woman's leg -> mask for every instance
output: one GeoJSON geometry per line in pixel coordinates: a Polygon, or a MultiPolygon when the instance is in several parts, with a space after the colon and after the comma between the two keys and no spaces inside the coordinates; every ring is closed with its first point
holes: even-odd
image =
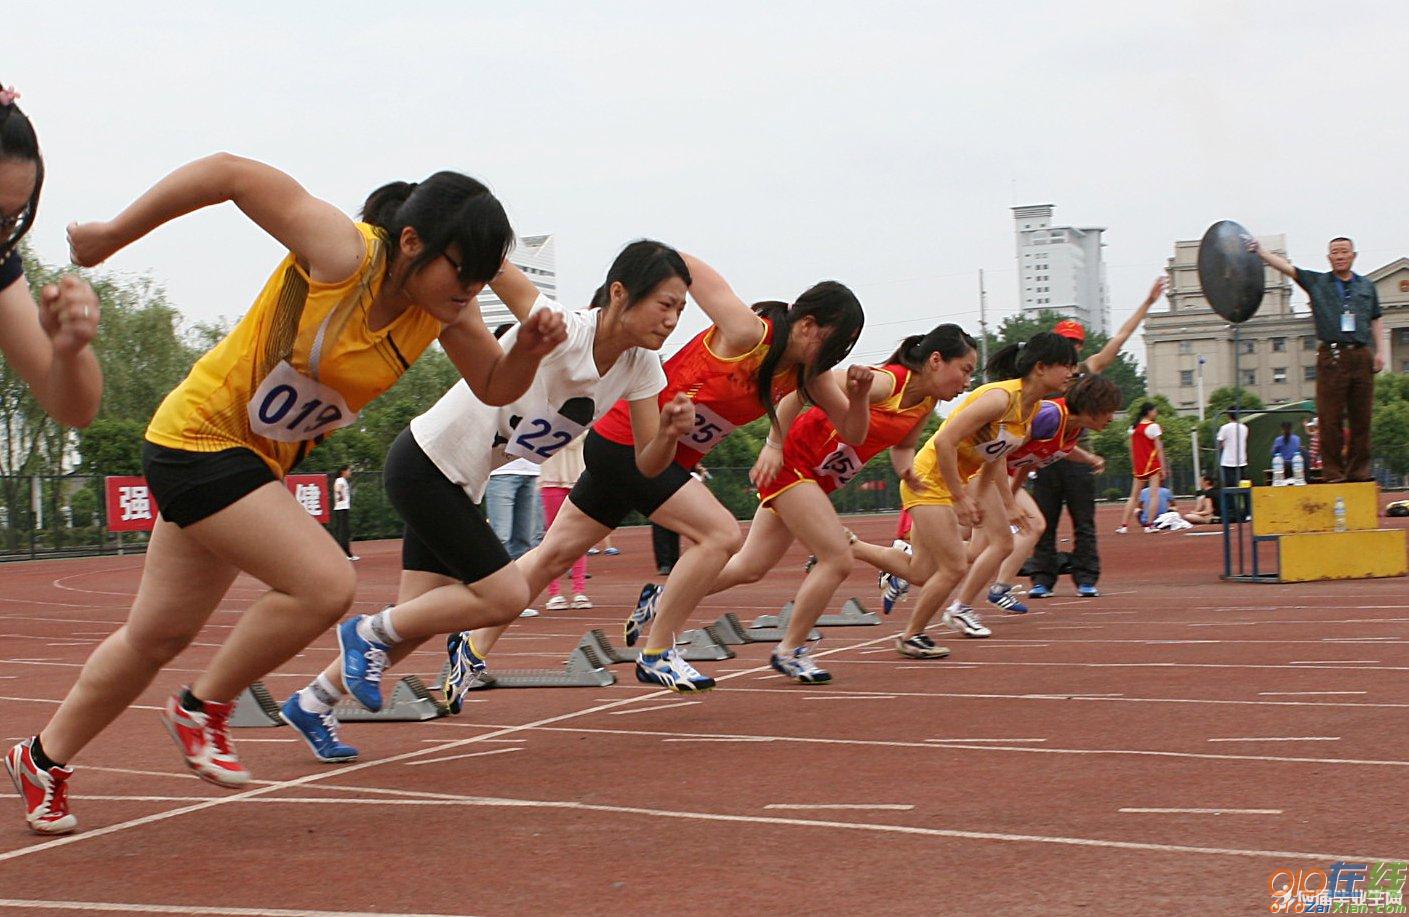
{"type": "Polygon", "coordinates": [[[794,536],[776,512],[768,507],[760,505],[747,533],[743,547],[738,553],[731,557],[708,591],[712,595],[736,586],[756,582],[773,569],[793,542],[794,536]]]}
{"type": "Polygon", "coordinates": [[[700,481],[691,478],[651,515],[651,519],[690,539],[694,544],[684,551],[668,578],[647,637],[645,654],[657,654],[673,648],[675,638],[701,599],[706,595],[732,555],[738,552],[743,541],[737,521],[700,481]]]}
{"type": "Polygon", "coordinates": [[[1144,483],[1140,478],[1132,479],[1131,491],[1124,508],[1120,524],[1120,529],[1124,530],[1128,528],[1131,520],[1135,515],[1139,502],[1139,496],[1144,483]]]}
{"type": "Polygon", "coordinates": [[[910,620],[901,636],[901,641],[922,634],[932,618],[964,576],[968,568],[966,550],[952,505],[918,505],[910,508],[913,521],[911,537],[915,552],[912,568],[915,572],[928,572],[914,606],[910,620]]]}
{"type": "Polygon", "coordinates": [[[974,558],[958,591],[956,598],[959,603],[971,607],[978,600],[978,596],[992,583],[1002,563],[1013,551],[1015,543],[1001,494],[997,490],[997,486],[1006,486],[1006,481],[1001,481],[995,486],[984,487],[978,497],[983,513],[983,521],[973,535],[976,542],[981,534],[984,546],[974,558]]]}
{"type": "Polygon", "coordinates": [[[1146,527],[1154,526],[1156,512],[1159,502],[1159,492],[1161,484],[1162,473],[1158,471],[1150,476],[1147,486],[1145,508],[1146,527]]]}
{"type": "Polygon", "coordinates": [[[771,505],[790,530],[817,559],[817,563],[804,579],[796,594],[787,632],[775,651],[777,656],[786,656],[806,643],[808,635],[841,584],[855,567],[848,535],[827,495],[818,486],[806,483],[788,489],[773,499],[771,505]]]}
{"type": "MultiPolygon", "coordinates": [[[[546,526],[550,527],[558,514],[568,492],[567,488],[551,486],[540,488],[540,494],[543,507],[543,512],[546,526]]],[[[557,596],[561,593],[556,576],[548,585],[549,596],[557,596]]],[[[574,565],[574,589],[579,592],[582,590],[577,587],[576,565],[574,565]]]]}
{"type": "Polygon", "coordinates": [[[1028,532],[1021,532],[1014,536],[1014,547],[1001,564],[996,577],[998,583],[1009,585],[1016,583],[1020,570],[1024,564],[1034,553],[1038,542],[1046,531],[1045,517],[1030,494],[1024,489],[1017,492],[1015,496],[1020,505],[1028,510],[1033,520],[1032,527],[1028,532]]]}

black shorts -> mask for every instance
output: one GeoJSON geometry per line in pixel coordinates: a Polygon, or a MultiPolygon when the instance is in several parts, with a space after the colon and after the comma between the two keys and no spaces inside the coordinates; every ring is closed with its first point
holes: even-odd
{"type": "Polygon", "coordinates": [[[389,449],[384,468],[384,488],[389,501],[405,523],[401,569],[434,573],[468,583],[478,581],[511,564],[510,557],[481,512],[463,488],[446,477],[416,442],[408,427],[397,438],[389,449]]]}
{"type": "Polygon", "coordinates": [[[585,469],[568,496],[573,504],[586,515],[605,526],[616,529],[633,509],[648,518],[692,479],[689,472],[673,461],[661,474],[653,478],[644,475],[637,469],[635,447],[612,442],[591,429],[586,435],[584,449],[585,469]]]}
{"type": "Polygon", "coordinates": [[[173,449],[144,440],[142,448],[142,462],[145,476],[162,518],[183,528],[203,520],[228,507],[259,488],[278,479],[262,458],[248,448],[238,447],[212,452],[198,452],[173,449]]]}

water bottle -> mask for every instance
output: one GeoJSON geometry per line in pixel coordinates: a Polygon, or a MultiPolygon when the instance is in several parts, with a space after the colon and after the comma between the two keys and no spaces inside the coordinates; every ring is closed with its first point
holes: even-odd
{"type": "Polygon", "coordinates": [[[1345,502],[1343,498],[1337,497],[1335,501],[1333,510],[1334,518],[1334,528],[1335,532],[1342,533],[1347,531],[1347,510],[1345,502]]]}

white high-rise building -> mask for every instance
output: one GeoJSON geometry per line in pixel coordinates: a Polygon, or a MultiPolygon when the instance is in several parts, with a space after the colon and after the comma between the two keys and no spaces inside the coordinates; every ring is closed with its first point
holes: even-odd
{"type": "MultiPolygon", "coordinates": [[[[520,237],[509,257],[510,262],[524,271],[540,292],[554,300],[558,300],[555,263],[555,238],[550,234],[520,237]]],[[[478,302],[485,324],[492,330],[500,324],[517,320],[487,285],[479,295],[478,302]]]]}
{"type": "Polygon", "coordinates": [[[1089,331],[1109,334],[1109,300],[1102,252],[1104,227],[1052,226],[1053,204],[1014,207],[1017,264],[1022,312],[1035,315],[1043,310],[1051,310],[1081,322],[1089,331]]]}

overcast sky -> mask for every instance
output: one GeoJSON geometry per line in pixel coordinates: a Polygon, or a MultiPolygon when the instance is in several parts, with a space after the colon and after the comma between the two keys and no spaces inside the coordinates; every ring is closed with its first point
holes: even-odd
{"type": "MultiPolygon", "coordinates": [[[[1399,208],[1408,126],[1402,117],[1409,29],[1401,4],[1290,2],[837,3],[376,2],[195,4],[26,2],[6,8],[0,81],[17,86],[40,134],[49,174],[33,243],[46,261],[67,260],[62,229],[70,220],[107,219],[172,167],[218,149],[256,157],[288,171],[317,194],[352,212],[376,185],[452,167],[485,180],[504,202],[519,234],[555,233],[562,301],[583,306],[619,247],[637,237],[654,236],[713,262],[746,300],[789,299],[820,278],[849,283],[865,304],[869,326],[854,355],[882,359],[900,337],[948,319],[976,328],[979,268],[987,272],[991,320],[1017,309],[1011,205],[1053,202],[1058,223],[1105,226],[1113,316],[1118,323],[1140,301],[1179,239],[1196,238],[1216,219],[1235,218],[1259,234],[1287,233],[1294,261],[1320,268],[1330,236],[1353,235],[1366,271],[1409,252],[1409,230],[1399,208]]],[[[275,244],[229,205],[174,222],[114,257],[110,269],[153,274],[188,317],[240,316],[282,255],[275,244]]]]}

